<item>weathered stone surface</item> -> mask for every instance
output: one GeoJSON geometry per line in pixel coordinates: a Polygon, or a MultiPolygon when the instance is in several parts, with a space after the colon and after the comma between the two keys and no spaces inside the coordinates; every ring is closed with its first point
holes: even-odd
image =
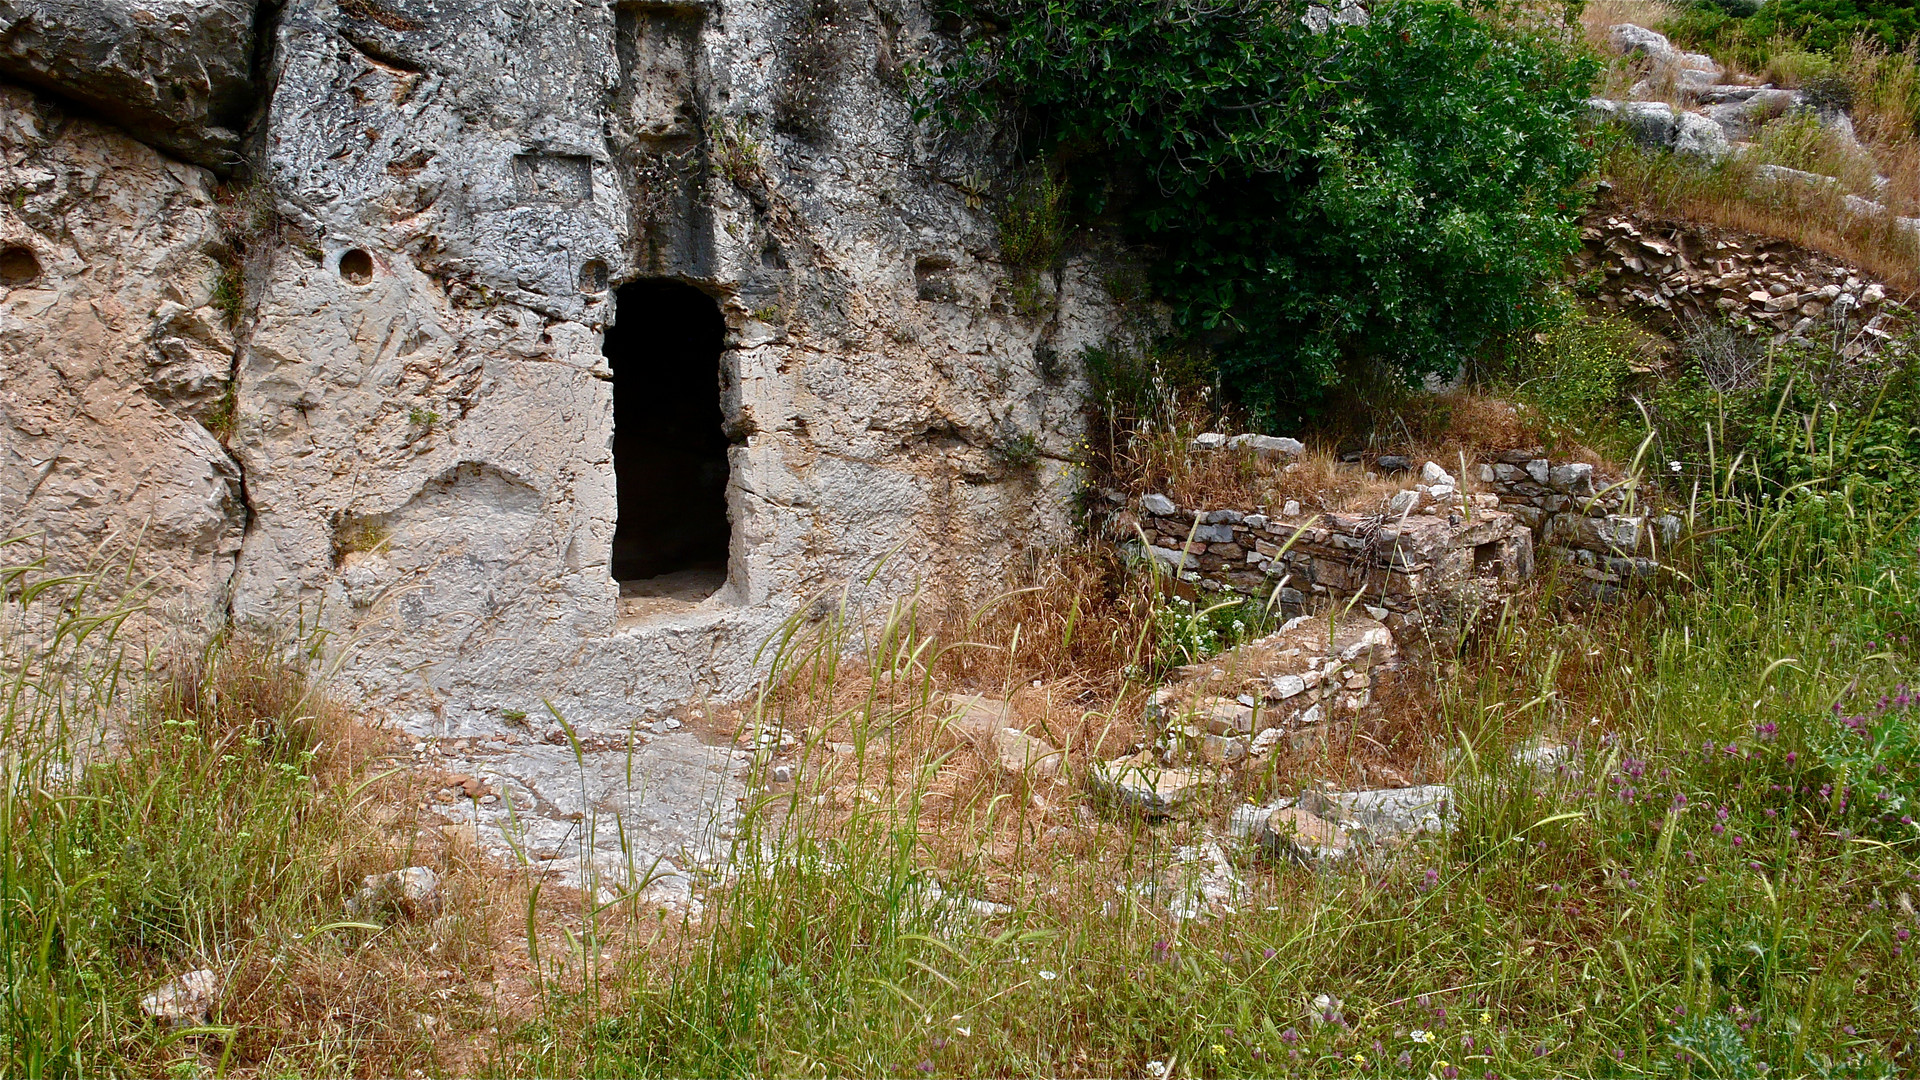
{"type": "Polygon", "coordinates": [[[1175,849],[1168,867],[1149,886],[1151,893],[1164,902],[1170,915],[1177,920],[1203,919],[1218,914],[1231,913],[1246,887],[1219,843],[1208,841],[1175,849]]]}
{"type": "Polygon", "coordinates": [[[696,873],[717,866],[728,852],[751,754],[706,744],[685,730],[666,735],[633,734],[616,741],[593,737],[583,742],[577,759],[572,744],[507,743],[481,739],[442,757],[438,743],[426,742],[421,767],[471,773],[500,793],[495,802],[462,800],[438,808],[454,829],[466,830],[483,849],[555,877],[561,882],[606,897],[640,890],[646,898],[692,912],[702,907],[693,889],[696,873]]]}
{"type": "Polygon", "coordinates": [[[210,1022],[212,1009],[220,994],[220,981],[216,972],[210,969],[197,969],[171,979],[140,1000],[141,1009],[150,1018],[178,1027],[203,1025],[210,1022]]]}
{"type": "Polygon", "coordinates": [[[1305,445],[1298,440],[1288,437],[1278,437],[1255,434],[1239,434],[1228,440],[1228,446],[1253,450],[1261,457],[1271,459],[1290,459],[1305,453],[1305,445]]]}
{"type": "Polygon", "coordinates": [[[1683,112],[1675,118],[1671,148],[1675,154],[1694,157],[1710,162],[1719,162],[1732,152],[1726,132],[1712,119],[1692,112],[1683,112]]]}
{"type": "Polygon", "coordinates": [[[1095,762],[1087,769],[1086,780],[1090,791],[1109,806],[1122,812],[1137,813],[1150,818],[1166,817],[1174,813],[1211,785],[1212,780],[1196,770],[1160,767],[1149,752],[1104,762],[1095,762]]]}
{"type": "Polygon", "coordinates": [[[1051,780],[1057,775],[1064,761],[1064,753],[1041,738],[1030,735],[1014,727],[1000,727],[991,731],[979,745],[982,752],[995,766],[1003,777],[1023,781],[1051,780]]]}
{"type": "Polygon", "coordinates": [[[399,870],[365,876],[359,890],[347,901],[346,910],[349,915],[362,918],[396,914],[411,918],[431,917],[441,906],[441,884],[438,874],[428,866],[413,866],[399,870]]]}
{"type": "Polygon", "coordinates": [[[1308,863],[1343,859],[1352,850],[1353,842],[1343,829],[1336,824],[1295,805],[1285,805],[1272,810],[1262,823],[1258,836],[1260,843],[1276,855],[1308,863]]]}
{"type": "Polygon", "coordinates": [[[412,732],[491,731],[500,712],[550,700],[575,722],[617,731],[628,718],[699,694],[740,695],[752,686],[756,645],[819,591],[855,581],[854,606],[931,580],[960,595],[998,586],[1005,561],[1034,542],[1070,535],[1079,376],[1051,361],[1101,339],[1111,322],[1097,266],[1083,257],[1042,281],[1048,312],[1023,316],[1001,296],[992,217],[960,184],[997,166],[968,143],[924,143],[901,88],[900,65],[930,47],[931,15],[910,3],[885,20],[840,22],[798,42],[784,6],[751,1],[719,13],[697,6],[590,5],[534,0],[503,22],[488,4],[395,0],[376,6],[290,0],[278,24],[266,170],[288,236],[261,277],[257,320],[241,361],[235,450],[245,465],[253,520],[232,595],[241,622],[271,626],[304,606],[354,648],[343,685],[391,711],[412,732]],[[729,551],[719,592],[628,619],[609,567],[618,512],[610,369],[599,348],[622,282],[664,276],[692,282],[716,301],[727,328],[715,388],[727,435],[729,551]],[[1033,464],[1010,468],[995,448],[1030,436],[1033,464]]]}
{"type": "Polygon", "coordinates": [[[1619,102],[1612,113],[1623,123],[1636,143],[1647,147],[1664,149],[1672,146],[1677,122],[1673,108],[1662,102],[1619,102]]]}
{"type": "Polygon", "coordinates": [[[1393,842],[1443,830],[1453,809],[1451,789],[1445,785],[1425,785],[1411,787],[1328,793],[1309,791],[1301,795],[1298,806],[1305,811],[1336,823],[1349,832],[1359,833],[1375,842],[1393,842]]]}
{"type": "Polygon", "coordinates": [[[14,195],[0,206],[0,251],[31,251],[30,269],[0,282],[0,533],[36,533],[56,569],[83,569],[96,555],[118,564],[139,550],[134,577],[147,577],[152,616],[195,635],[219,623],[245,522],[238,467],[206,425],[219,425],[234,343],[214,296],[223,268],[208,254],[219,238],[212,176],[202,169],[170,160],[115,130],[68,114],[34,91],[0,85],[0,186],[14,195]]]}
{"type": "Polygon", "coordinates": [[[240,134],[258,98],[252,81],[256,0],[0,0],[0,73],[45,88],[123,126],[133,137],[198,164],[224,170],[238,163],[240,134]]]}

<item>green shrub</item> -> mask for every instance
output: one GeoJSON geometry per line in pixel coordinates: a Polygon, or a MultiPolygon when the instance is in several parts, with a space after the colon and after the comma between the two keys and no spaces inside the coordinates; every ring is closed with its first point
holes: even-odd
{"type": "Polygon", "coordinates": [[[1159,253],[1152,281],[1181,333],[1210,347],[1227,389],[1269,427],[1301,416],[1353,360],[1384,364],[1410,382],[1425,374],[1449,374],[1488,342],[1527,325],[1541,313],[1541,286],[1576,244],[1580,185],[1593,160],[1576,127],[1596,67],[1552,36],[1434,0],[1389,0],[1374,6],[1369,24],[1313,33],[1294,10],[1246,0],[1143,5],[1115,0],[953,0],[998,30],[973,37],[953,64],[917,72],[919,112],[958,127],[1013,110],[1069,177],[1083,212],[1107,215],[1159,253]]]}
{"type": "Polygon", "coordinates": [[[1772,349],[1748,385],[1716,387],[1694,357],[1688,369],[1653,398],[1653,410],[1662,440],[1662,455],[1697,477],[1717,476],[1721,484],[1752,496],[1801,500],[1804,514],[1845,520],[1868,503],[1901,514],[1920,503],[1920,380],[1898,346],[1874,360],[1847,360],[1829,342],[1800,339],[1772,349]]]}
{"type": "Polygon", "coordinates": [[[997,221],[1000,256],[1007,271],[1016,309],[1027,315],[1039,314],[1045,307],[1039,276],[1056,265],[1064,248],[1067,232],[1065,187],[1046,168],[1041,168],[1015,186],[1002,203],[997,221]]]}
{"type": "Polygon", "coordinates": [[[1153,610],[1154,642],[1154,676],[1158,677],[1175,668],[1198,662],[1261,636],[1271,628],[1273,620],[1265,607],[1256,600],[1235,597],[1201,606],[1177,595],[1168,595],[1153,610]]]}
{"type": "Polygon", "coordinates": [[[1758,69],[1780,55],[1771,43],[1779,40],[1796,41],[1802,51],[1833,52],[1860,38],[1895,52],[1904,49],[1920,35],[1920,10],[1905,0],[1776,0],[1750,5],[1741,0],[1694,0],[1659,28],[1687,48],[1705,49],[1722,59],[1732,59],[1758,69]]]}
{"type": "Polygon", "coordinates": [[[1626,388],[1632,373],[1633,341],[1631,327],[1617,319],[1580,317],[1568,314],[1515,349],[1504,371],[1496,371],[1503,381],[1510,382],[1515,396],[1536,409],[1551,439],[1594,442],[1608,432],[1627,402],[1626,388]]]}

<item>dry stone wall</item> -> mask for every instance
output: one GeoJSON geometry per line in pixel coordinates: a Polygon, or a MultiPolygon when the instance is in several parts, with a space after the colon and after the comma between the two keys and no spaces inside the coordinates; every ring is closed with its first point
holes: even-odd
{"type": "MultiPolygon", "coordinates": [[[[942,46],[927,8],[907,0],[580,5],[566,0],[290,0],[244,10],[260,38],[207,53],[206,64],[252,72],[258,123],[231,140],[234,106],[163,94],[95,124],[70,111],[131,77],[94,54],[106,31],[42,38],[57,55],[0,62],[0,72],[34,83],[0,97],[11,205],[0,206],[0,233],[39,261],[30,281],[0,267],[7,383],[0,446],[8,520],[73,546],[145,526],[165,604],[267,630],[320,626],[346,655],[341,682],[423,734],[480,733],[550,703],[579,726],[616,728],[670,704],[750,689],[755,648],[782,621],[845,585],[889,593],[920,581],[985,592],[1025,547],[1068,537],[1081,390],[1069,358],[1114,330],[1100,268],[1083,256],[1041,277],[1042,312],[1016,311],[997,259],[989,184],[1003,166],[990,145],[929,137],[905,102],[903,65],[942,46]],[[685,281],[713,300],[726,327],[713,387],[726,440],[727,581],[716,594],[625,618],[609,561],[618,508],[612,372],[601,346],[623,282],[685,281]],[[134,140],[230,168],[224,147],[253,147],[243,196],[265,208],[232,237],[215,227],[214,177],[134,140]],[[210,304],[218,285],[241,316],[231,329],[210,304]]],[[[102,26],[140,23],[148,2],[101,0],[102,26]]],[[[182,64],[197,31],[179,21],[154,64],[182,64]]],[[[54,0],[15,0],[0,12],[60,16],[54,0]]]]}
{"type": "Polygon", "coordinates": [[[1581,461],[1556,463],[1532,448],[1506,452],[1479,466],[1479,479],[1496,493],[1502,510],[1529,527],[1540,552],[1568,566],[1595,596],[1612,597],[1626,582],[1656,578],[1660,572],[1660,554],[1678,544],[1686,527],[1680,514],[1662,509],[1656,493],[1648,491],[1636,478],[1610,476],[1581,461]]]}
{"type": "Polygon", "coordinates": [[[1450,483],[1409,488],[1371,514],[1347,513],[1308,514],[1292,502],[1273,513],[1179,508],[1163,495],[1149,495],[1136,502],[1137,520],[1146,541],[1145,554],[1192,589],[1278,601],[1278,609],[1291,617],[1344,607],[1358,594],[1357,606],[1396,629],[1443,624],[1456,619],[1474,583],[1516,582],[1532,574],[1533,535],[1489,495],[1462,494],[1450,483]]]}
{"type": "Polygon", "coordinates": [[[1861,269],[1792,246],[1783,241],[1684,224],[1643,222],[1616,213],[1592,218],[1582,229],[1583,248],[1578,260],[1606,310],[1650,316],[1667,331],[1682,332],[1708,322],[1727,321],[1755,335],[1778,340],[1838,324],[1844,331],[1843,351],[1852,359],[1888,340],[1906,323],[1904,309],[1880,282],[1861,269]]]}

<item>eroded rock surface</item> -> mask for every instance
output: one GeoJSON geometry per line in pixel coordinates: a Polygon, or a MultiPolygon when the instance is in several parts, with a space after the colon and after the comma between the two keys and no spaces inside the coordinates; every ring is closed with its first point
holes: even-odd
{"type": "Polygon", "coordinates": [[[420,744],[419,763],[475,782],[442,791],[436,811],[493,853],[609,899],[636,890],[649,900],[698,911],[699,875],[719,868],[729,854],[749,756],[728,747],[707,745],[687,731],[664,735],[633,734],[625,745],[585,744],[576,757],[574,746],[476,739],[420,744]]]}
{"type": "Polygon", "coordinates": [[[223,269],[212,253],[220,242],[213,177],[203,169],[171,160],[113,128],[74,116],[33,92],[0,84],[0,187],[12,195],[0,204],[0,521],[5,532],[34,535],[57,569],[81,570],[100,560],[117,565],[133,558],[134,578],[147,580],[155,615],[192,634],[206,633],[220,622],[245,523],[239,469],[208,426],[220,427],[234,344],[226,313],[214,301],[223,269]]]}
{"type": "Polygon", "coordinates": [[[222,169],[238,164],[241,132],[258,97],[252,78],[257,0],[0,0],[0,73],[47,89],[125,127],[144,141],[194,163],[222,169]]]}

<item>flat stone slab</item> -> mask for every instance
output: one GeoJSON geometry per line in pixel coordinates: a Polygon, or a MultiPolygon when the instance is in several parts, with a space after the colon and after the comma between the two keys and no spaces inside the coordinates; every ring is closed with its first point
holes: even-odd
{"type": "Polygon", "coordinates": [[[1345,829],[1335,823],[1294,805],[1285,805],[1272,810],[1260,824],[1257,836],[1262,845],[1275,854],[1308,863],[1337,860],[1346,857],[1355,844],[1345,829]]]}
{"type": "Polygon", "coordinates": [[[1086,779],[1089,789],[1114,809],[1156,818],[1169,816],[1214,782],[1197,770],[1162,767],[1154,763],[1150,754],[1144,752],[1137,755],[1092,764],[1087,770],[1086,779]]]}
{"type": "Polygon", "coordinates": [[[479,846],[506,859],[548,872],[561,882],[609,899],[637,889],[649,900],[697,913],[693,874],[720,870],[728,859],[745,784],[749,755],[733,747],[708,745],[688,731],[655,736],[636,735],[627,749],[584,750],[577,758],[571,746],[543,744],[504,746],[486,744],[436,761],[449,772],[468,772],[499,797],[491,803],[463,798],[439,810],[458,825],[471,826],[479,846]]]}
{"type": "Polygon", "coordinates": [[[1298,799],[1301,809],[1336,823],[1348,831],[1362,832],[1374,842],[1391,842],[1443,831],[1453,812],[1451,789],[1445,785],[1424,785],[1411,787],[1345,792],[1306,792],[1298,799]]]}

